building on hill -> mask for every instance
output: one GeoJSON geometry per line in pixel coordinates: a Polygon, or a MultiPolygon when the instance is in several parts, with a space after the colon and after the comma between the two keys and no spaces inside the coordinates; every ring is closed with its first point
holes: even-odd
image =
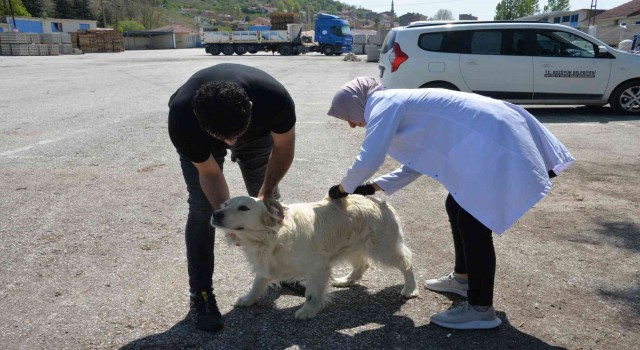
{"type": "Polygon", "coordinates": [[[471,14],[459,14],[459,20],[478,20],[478,17],[474,16],[471,14]]]}

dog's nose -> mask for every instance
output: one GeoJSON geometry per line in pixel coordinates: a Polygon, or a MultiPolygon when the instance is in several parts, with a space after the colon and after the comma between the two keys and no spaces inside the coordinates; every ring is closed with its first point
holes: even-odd
{"type": "Polygon", "coordinates": [[[211,218],[210,223],[213,226],[221,226],[223,221],[224,215],[224,213],[218,210],[219,211],[214,211],[211,218]]]}

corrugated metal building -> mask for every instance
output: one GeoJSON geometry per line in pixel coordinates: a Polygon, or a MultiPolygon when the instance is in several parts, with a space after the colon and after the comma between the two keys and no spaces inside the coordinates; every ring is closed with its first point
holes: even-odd
{"type": "Polygon", "coordinates": [[[177,49],[198,47],[199,43],[199,34],[190,29],[180,25],[171,25],[145,31],[129,31],[124,33],[125,43],[125,50],[131,50],[160,49],[177,49]]]}

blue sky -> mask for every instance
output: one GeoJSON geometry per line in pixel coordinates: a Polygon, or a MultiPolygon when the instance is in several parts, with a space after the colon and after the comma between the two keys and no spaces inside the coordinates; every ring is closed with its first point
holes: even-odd
{"type": "MultiPolygon", "coordinates": [[[[459,14],[471,14],[479,18],[479,20],[493,20],[496,6],[500,1],[498,0],[394,0],[395,11],[398,15],[402,15],[408,12],[418,12],[424,15],[431,17],[440,9],[446,9],[451,11],[457,20],[459,14]]],[[[341,0],[341,2],[351,5],[360,6],[367,8],[376,12],[390,11],[391,0],[341,0]]],[[[628,0],[599,0],[597,9],[609,9],[628,2],[628,0]]],[[[591,8],[591,0],[570,0],[572,10],[587,8],[591,8]]],[[[541,9],[547,4],[547,0],[539,0],[539,4],[541,9]]]]}

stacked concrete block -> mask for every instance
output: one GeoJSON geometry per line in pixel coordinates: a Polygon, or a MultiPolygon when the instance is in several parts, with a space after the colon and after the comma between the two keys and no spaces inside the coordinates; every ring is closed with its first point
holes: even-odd
{"type": "Polygon", "coordinates": [[[367,58],[367,62],[377,62],[379,61],[380,53],[380,47],[376,45],[366,45],[365,50],[366,50],[367,58]]]}
{"type": "Polygon", "coordinates": [[[40,44],[29,44],[29,50],[28,48],[29,54],[27,55],[34,56],[38,56],[39,54],[39,50],[38,45],[40,44]]]}
{"type": "Polygon", "coordinates": [[[357,55],[361,55],[365,54],[365,44],[359,43],[352,45],[352,52],[357,55]]]}
{"type": "Polygon", "coordinates": [[[0,32],[0,44],[29,44],[31,43],[31,39],[29,35],[29,34],[10,32],[0,32]]]}
{"type": "Polygon", "coordinates": [[[71,39],[71,35],[68,33],[61,33],[61,44],[70,44],[72,43],[71,39]]]}
{"type": "Polygon", "coordinates": [[[353,43],[356,44],[366,44],[367,42],[367,35],[365,34],[357,34],[353,35],[353,43]]]}
{"type": "Polygon", "coordinates": [[[41,56],[48,56],[50,53],[49,45],[47,44],[39,44],[37,45],[38,49],[38,54],[41,56]]]}
{"type": "Polygon", "coordinates": [[[34,33],[29,33],[25,35],[28,35],[30,39],[30,43],[33,44],[41,44],[41,39],[40,34],[34,33]]]}
{"type": "Polygon", "coordinates": [[[61,33],[43,33],[45,34],[41,34],[41,39],[42,43],[47,44],[61,44],[62,42],[61,33]]]}
{"type": "Polygon", "coordinates": [[[68,54],[72,54],[74,53],[74,49],[72,45],[73,44],[67,43],[61,45],[62,49],[62,51],[61,53],[66,55],[68,54]]]}
{"type": "Polygon", "coordinates": [[[52,45],[48,45],[49,49],[49,55],[60,55],[60,48],[61,44],[50,44],[52,45]]]}
{"type": "Polygon", "coordinates": [[[383,37],[382,39],[380,35],[369,35],[368,38],[368,44],[371,45],[382,45],[383,37]]]}

